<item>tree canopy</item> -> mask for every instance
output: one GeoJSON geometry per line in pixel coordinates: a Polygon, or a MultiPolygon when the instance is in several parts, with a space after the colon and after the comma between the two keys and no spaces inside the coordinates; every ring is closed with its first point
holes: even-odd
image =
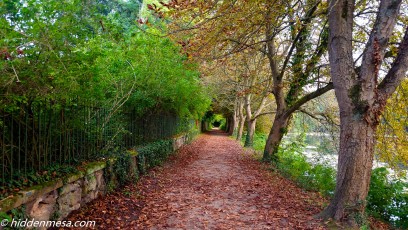
{"type": "Polygon", "coordinates": [[[169,39],[151,35],[138,29],[136,19],[139,3],[134,1],[99,2],[67,1],[31,1],[3,1],[1,8],[0,46],[1,50],[1,82],[2,106],[10,107],[17,103],[25,103],[37,99],[51,99],[60,101],[78,96],[82,101],[114,108],[122,106],[126,103],[136,108],[141,113],[151,110],[175,112],[180,115],[198,118],[205,112],[210,102],[208,94],[200,82],[197,65],[187,59],[169,39]]]}

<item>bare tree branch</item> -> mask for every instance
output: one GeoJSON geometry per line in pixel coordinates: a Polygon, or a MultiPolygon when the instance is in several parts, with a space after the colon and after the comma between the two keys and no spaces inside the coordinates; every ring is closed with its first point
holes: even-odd
{"type": "Polygon", "coordinates": [[[302,105],[311,100],[333,89],[334,87],[332,82],[330,82],[330,83],[323,87],[318,89],[315,91],[304,96],[298,100],[289,108],[285,112],[286,114],[290,114],[299,109],[302,105]]]}
{"type": "Polygon", "coordinates": [[[383,80],[377,88],[378,90],[378,96],[381,101],[380,103],[384,103],[387,100],[400,84],[402,80],[406,77],[406,73],[408,69],[408,27],[405,32],[404,38],[399,47],[398,55],[392,64],[391,68],[383,80]]]}

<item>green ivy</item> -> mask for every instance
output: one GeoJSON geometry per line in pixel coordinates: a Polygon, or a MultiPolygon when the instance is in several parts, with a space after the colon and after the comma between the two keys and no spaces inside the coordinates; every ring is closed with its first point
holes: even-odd
{"type": "Polygon", "coordinates": [[[121,152],[117,157],[113,165],[113,170],[116,175],[116,178],[120,187],[131,181],[134,178],[131,178],[132,174],[130,173],[131,167],[131,156],[126,152],[121,152]]]}
{"type": "Polygon", "coordinates": [[[4,212],[0,212],[0,221],[5,220],[9,220],[7,221],[11,222],[12,218],[11,216],[4,212]]]}
{"type": "Polygon", "coordinates": [[[111,159],[106,161],[106,167],[104,171],[104,178],[106,182],[107,186],[107,192],[111,192],[117,187],[123,186],[128,183],[135,182],[139,179],[139,174],[137,170],[133,168],[132,164],[132,160],[133,156],[127,151],[122,149],[115,149],[117,150],[111,153],[111,159]]]}
{"type": "MultiPolygon", "coordinates": [[[[28,219],[28,217],[26,213],[26,209],[25,205],[23,205],[19,207],[11,210],[10,212],[9,210],[9,218],[5,218],[5,219],[12,220],[12,219],[17,220],[23,220],[28,219]]],[[[19,229],[27,229],[21,227],[19,228],[7,226],[3,229],[8,230],[14,229],[12,230],[19,229]]],[[[0,219],[2,219],[1,216],[0,219]]]]}
{"type": "Polygon", "coordinates": [[[32,171],[25,174],[22,172],[17,172],[13,175],[13,179],[7,179],[3,182],[0,178],[0,184],[3,184],[3,186],[0,186],[0,200],[8,196],[13,194],[15,191],[19,190],[36,185],[44,183],[61,178],[69,174],[74,173],[78,171],[75,167],[67,165],[62,165],[56,164],[47,167],[40,172],[36,172],[32,171]]]}
{"type": "Polygon", "coordinates": [[[147,169],[148,169],[161,164],[166,160],[169,155],[169,154],[173,152],[173,141],[171,140],[162,140],[151,143],[147,144],[147,145],[137,149],[138,153],[138,157],[139,167],[141,173],[145,173],[147,169]]]}

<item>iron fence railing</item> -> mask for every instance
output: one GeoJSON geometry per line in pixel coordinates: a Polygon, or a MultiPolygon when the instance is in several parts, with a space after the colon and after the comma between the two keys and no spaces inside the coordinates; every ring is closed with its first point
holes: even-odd
{"type": "Polygon", "coordinates": [[[28,173],[39,172],[53,165],[76,165],[81,162],[105,157],[116,148],[130,148],[144,143],[166,138],[187,130],[191,127],[191,121],[182,119],[172,114],[155,114],[147,116],[140,116],[133,110],[112,114],[110,109],[101,107],[80,105],[75,100],[64,104],[47,101],[34,102],[9,109],[0,110],[0,186],[6,185],[8,181],[26,177],[28,173]]]}

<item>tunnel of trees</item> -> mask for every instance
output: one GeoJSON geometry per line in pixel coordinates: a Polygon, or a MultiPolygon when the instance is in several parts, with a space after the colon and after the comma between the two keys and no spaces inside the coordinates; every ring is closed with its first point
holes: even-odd
{"type": "Polygon", "coordinates": [[[398,0],[359,1],[355,0],[249,1],[188,1],[122,0],[112,1],[50,0],[46,1],[28,0],[17,1],[3,0],[0,4],[0,150],[0,198],[10,195],[15,188],[34,185],[50,175],[36,176],[54,166],[57,173],[71,172],[72,167],[90,159],[103,158],[112,153],[145,143],[157,141],[185,132],[218,128],[231,135],[244,146],[255,149],[263,162],[285,174],[308,184],[329,197],[330,202],[319,217],[363,226],[366,213],[402,228],[408,227],[407,180],[403,178],[408,163],[408,6],[406,1],[398,0]],[[336,156],[337,165],[333,168],[313,165],[302,155],[310,145],[327,155],[336,156]],[[387,169],[372,168],[375,162],[383,163],[402,177],[390,182],[387,169]],[[291,175],[297,161],[307,171],[291,175]],[[312,180],[305,177],[312,174],[317,176],[312,180]]]}

